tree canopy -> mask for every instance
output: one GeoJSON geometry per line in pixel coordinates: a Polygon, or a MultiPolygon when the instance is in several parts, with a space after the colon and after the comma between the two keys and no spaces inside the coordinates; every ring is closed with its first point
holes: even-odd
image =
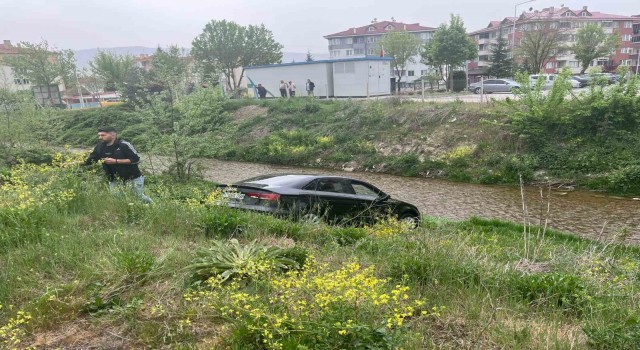
{"type": "Polygon", "coordinates": [[[464,26],[463,20],[458,16],[452,14],[450,20],[450,24],[444,23],[440,25],[434,34],[431,40],[422,53],[423,62],[439,68],[441,72],[443,65],[448,73],[454,68],[463,66],[466,61],[477,57],[478,49],[476,43],[469,37],[464,26]]]}
{"type": "Polygon", "coordinates": [[[135,62],[132,56],[126,55],[118,55],[112,52],[104,51],[99,51],[92,62],[90,62],[91,72],[105,81],[105,89],[109,91],[122,90],[122,85],[132,73],[135,67],[135,62]]]}
{"type": "Polygon", "coordinates": [[[512,70],[513,66],[512,59],[509,58],[509,52],[508,41],[504,37],[500,36],[498,39],[497,43],[491,50],[491,65],[485,72],[488,76],[492,76],[500,78],[510,77],[514,74],[512,70]]]}
{"type": "Polygon", "coordinates": [[[32,85],[44,85],[55,84],[59,78],[68,86],[73,85],[75,69],[75,58],[72,50],[57,50],[53,47],[49,47],[48,41],[44,40],[39,43],[22,42],[16,46],[18,53],[17,55],[6,58],[4,62],[25,78],[29,79],[32,85]]]}
{"type": "Polygon", "coordinates": [[[397,81],[400,82],[404,72],[408,63],[414,63],[415,59],[414,56],[418,55],[422,41],[412,34],[404,30],[394,30],[384,35],[378,42],[378,46],[384,51],[384,55],[393,58],[392,67],[394,74],[398,77],[397,81]]]}
{"type": "Polygon", "coordinates": [[[282,45],[274,40],[273,33],[263,25],[258,26],[254,25],[242,26],[232,21],[220,20],[213,20],[207,24],[200,35],[193,40],[191,53],[203,71],[208,72],[222,71],[227,81],[227,87],[233,90],[238,89],[244,75],[244,66],[280,63],[282,58],[282,45]],[[240,74],[236,77],[235,70],[240,69],[240,74]]]}
{"type": "Polygon", "coordinates": [[[620,45],[621,41],[620,36],[615,34],[607,35],[602,27],[594,23],[590,23],[577,31],[576,37],[576,41],[573,47],[573,50],[577,59],[581,62],[581,75],[585,72],[595,58],[607,56],[620,45]]]}

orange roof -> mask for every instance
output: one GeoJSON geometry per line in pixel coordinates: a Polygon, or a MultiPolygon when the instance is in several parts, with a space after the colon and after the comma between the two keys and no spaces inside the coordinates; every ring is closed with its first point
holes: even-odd
{"type": "Polygon", "coordinates": [[[380,22],[372,23],[368,25],[356,28],[352,28],[344,31],[324,36],[326,38],[340,37],[362,35],[377,35],[386,33],[390,30],[405,30],[409,32],[415,32],[432,31],[437,28],[421,26],[419,23],[406,24],[406,23],[391,21],[382,21],[380,22]],[[368,28],[374,28],[371,30],[368,28]]]}

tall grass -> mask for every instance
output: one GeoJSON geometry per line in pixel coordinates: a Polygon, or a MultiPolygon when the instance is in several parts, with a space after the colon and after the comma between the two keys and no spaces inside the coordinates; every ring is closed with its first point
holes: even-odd
{"type": "Polygon", "coordinates": [[[147,192],[154,200],[153,206],[145,205],[129,194],[111,194],[98,174],[73,168],[57,165],[17,167],[5,176],[2,187],[3,204],[20,199],[12,194],[28,194],[26,216],[4,205],[0,231],[0,344],[5,347],[85,348],[90,347],[276,348],[295,349],[298,343],[312,348],[377,348],[434,349],[446,348],[577,349],[635,349],[639,341],[638,322],[640,249],[613,242],[596,242],[548,230],[544,244],[522,264],[527,253],[522,244],[522,225],[478,218],[457,222],[427,217],[418,230],[407,230],[390,222],[367,228],[310,225],[207,205],[213,185],[202,181],[178,183],[167,177],[149,177],[147,192]],[[307,267],[305,278],[270,268],[266,255],[247,255],[242,270],[226,284],[194,280],[190,266],[204,249],[223,246],[229,238],[236,238],[242,248],[254,245],[279,248],[281,256],[307,267]],[[314,293],[326,293],[328,304],[320,304],[307,316],[303,304],[319,302],[314,293]],[[374,305],[397,294],[400,312],[374,305]],[[276,301],[285,295],[300,305],[276,301]],[[366,293],[361,287],[365,282],[377,286],[366,293]],[[251,316],[254,309],[264,313],[258,318],[251,316]],[[299,286],[280,289],[284,282],[299,286]],[[403,304],[404,294],[413,304],[403,304]]]}

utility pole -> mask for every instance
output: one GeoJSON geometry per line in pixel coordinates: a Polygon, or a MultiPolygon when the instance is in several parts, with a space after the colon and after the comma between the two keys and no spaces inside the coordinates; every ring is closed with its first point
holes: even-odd
{"type": "Polygon", "coordinates": [[[516,24],[518,16],[517,13],[517,7],[520,5],[532,2],[537,0],[529,0],[519,3],[515,4],[514,9],[514,17],[512,29],[511,52],[512,65],[515,67],[515,56],[514,54],[515,44],[516,36],[515,38],[516,30],[516,24]]]}

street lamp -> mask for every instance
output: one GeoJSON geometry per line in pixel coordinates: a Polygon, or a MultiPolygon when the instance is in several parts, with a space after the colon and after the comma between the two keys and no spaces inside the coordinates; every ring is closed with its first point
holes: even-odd
{"type": "Polygon", "coordinates": [[[514,16],[512,32],[511,49],[511,58],[514,65],[515,63],[515,59],[514,52],[515,42],[516,22],[518,17],[517,14],[517,7],[520,5],[532,2],[537,0],[529,0],[519,3],[515,4],[514,9],[514,16]]]}

